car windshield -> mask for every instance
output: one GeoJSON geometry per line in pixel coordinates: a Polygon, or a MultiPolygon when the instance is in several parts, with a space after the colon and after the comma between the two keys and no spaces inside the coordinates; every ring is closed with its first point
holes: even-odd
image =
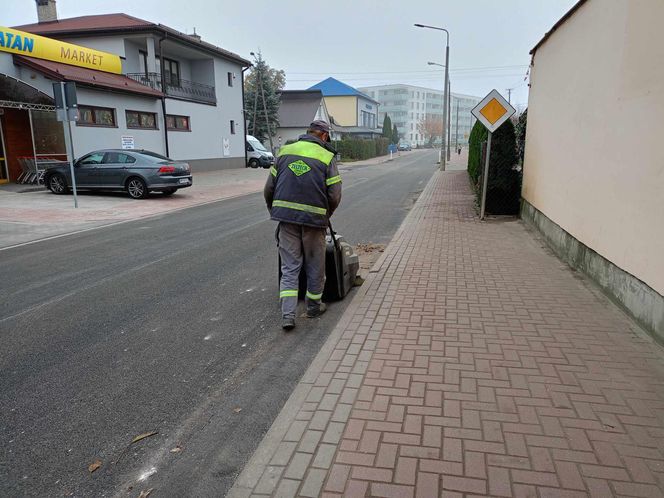
{"type": "Polygon", "coordinates": [[[173,160],[167,157],[154,152],[148,151],[140,151],[135,154],[139,154],[152,162],[170,161],[174,161],[173,160]]]}
{"type": "Polygon", "coordinates": [[[256,139],[248,139],[249,144],[256,150],[260,151],[264,151],[267,152],[267,149],[263,146],[261,142],[260,142],[256,139]]]}

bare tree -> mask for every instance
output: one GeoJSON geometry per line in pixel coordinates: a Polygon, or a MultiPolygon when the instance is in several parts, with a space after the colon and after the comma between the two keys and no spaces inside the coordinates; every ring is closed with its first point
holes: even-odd
{"type": "Polygon", "coordinates": [[[439,118],[435,118],[431,115],[427,115],[421,119],[417,125],[418,132],[423,136],[425,141],[430,145],[433,144],[434,140],[439,137],[442,137],[443,127],[442,120],[439,118]]]}

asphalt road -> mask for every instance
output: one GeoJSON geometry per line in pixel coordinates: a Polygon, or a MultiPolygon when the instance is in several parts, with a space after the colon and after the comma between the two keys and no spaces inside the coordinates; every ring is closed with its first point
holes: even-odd
{"type": "MultiPolygon", "coordinates": [[[[274,223],[268,220],[261,194],[253,194],[143,220],[108,227],[0,252],[0,496],[137,496],[142,490],[155,488],[151,496],[223,496],[267,430],[353,296],[333,305],[320,319],[299,319],[295,332],[283,333],[280,328],[274,223]],[[131,444],[134,437],[152,432],[158,433],[131,444]],[[101,461],[99,469],[90,474],[88,465],[101,461]]],[[[435,152],[410,152],[390,163],[342,170],[344,185],[342,206],[332,219],[336,229],[351,243],[387,243],[434,171],[435,152]]]]}

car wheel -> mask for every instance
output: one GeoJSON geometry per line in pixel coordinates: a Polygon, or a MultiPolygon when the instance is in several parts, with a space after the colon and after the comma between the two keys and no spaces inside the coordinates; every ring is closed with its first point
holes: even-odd
{"type": "Polygon", "coordinates": [[[178,190],[174,188],[172,188],[170,189],[164,190],[163,193],[164,196],[170,196],[176,192],[178,190]]]}
{"type": "Polygon", "coordinates": [[[65,177],[61,174],[57,173],[49,176],[47,181],[47,185],[50,191],[55,194],[60,195],[65,194],[68,190],[65,177]]]}
{"type": "Polygon", "coordinates": [[[127,181],[126,188],[127,192],[131,198],[136,199],[145,199],[148,195],[148,189],[145,181],[138,177],[132,177],[127,181]]]}
{"type": "Polygon", "coordinates": [[[254,158],[249,161],[249,167],[254,168],[258,168],[259,164],[258,160],[254,158]]]}

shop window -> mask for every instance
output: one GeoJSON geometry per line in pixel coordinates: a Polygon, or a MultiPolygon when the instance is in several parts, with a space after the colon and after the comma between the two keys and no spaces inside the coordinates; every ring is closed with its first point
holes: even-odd
{"type": "Polygon", "coordinates": [[[136,111],[132,111],[126,110],[126,116],[127,128],[150,129],[157,129],[156,118],[156,114],[154,113],[136,111]]]}
{"type": "Polygon", "coordinates": [[[83,126],[117,127],[115,115],[115,109],[111,108],[97,107],[81,105],[78,107],[79,113],[79,119],[76,125],[83,126]]]}
{"type": "Polygon", "coordinates": [[[166,117],[167,129],[173,131],[190,131],[190,119],[188,116],[172,115],[167,115],[166,117]]]}

